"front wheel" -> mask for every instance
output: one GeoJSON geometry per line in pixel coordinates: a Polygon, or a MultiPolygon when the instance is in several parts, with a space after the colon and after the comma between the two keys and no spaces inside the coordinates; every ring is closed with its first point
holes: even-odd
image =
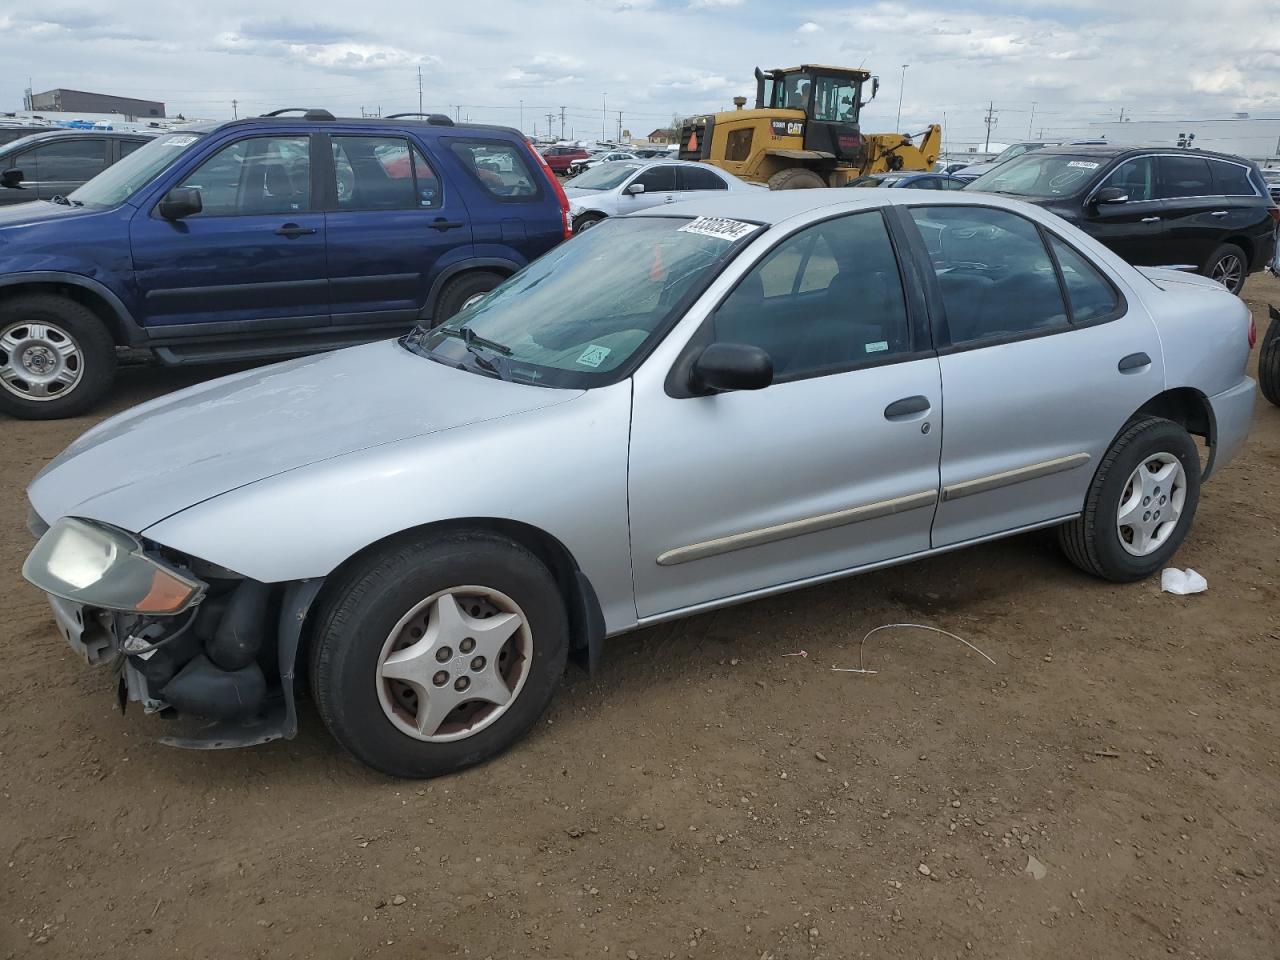
{"type": "Polygon", "coordinates": [[[567,616],[557,585],[546,567],[526,549],[505,538],[480,532],[410,540],[369,557],[336,582],[317,614],[310,665],[313,695],[329,732],[358,759],[385,774],[413,778],[433,777],[474,765],[509,747],[531,728],[550,700],[565,667],[569,642],[567,616]]]}
{"type": "Polygon", "coordinates": [[[1248,271],[1247,259],[1243,251],[1239,247],[1232,244],[1224,244],[1217,249],[1206,262],[1201,273],[1219,283],[1232,293],[1239,295],[1244,285],[1248,271]]]}
{"type": "Polygon", "coordinates": [[[0,303],[0,411],[22,419],[39,420],[73,417],[90,410],[108,390],[114,379],[116,364],[115,345],[109,332],[93,312],[76,302],[56,294],[19,295],[0,303]]]}
{"type": "Polygon", "coordinates": [[[1059,542],[1066,556],[1079,568],[1098,577],[1118,582],[1141,580],[1162,568],[1174,554],[1190,529],[1198,503],[1201,470],[1198,448],[1184,428],[1166,419],[1150,417],[1130,422],[1103,457],[1087,493],[1083,514],[1059,528],[1059,542]]]}

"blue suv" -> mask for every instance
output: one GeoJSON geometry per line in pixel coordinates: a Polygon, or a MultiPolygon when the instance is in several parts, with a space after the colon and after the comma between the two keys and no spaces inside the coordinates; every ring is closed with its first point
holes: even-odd
{"type": "Polygon", "coordinates": [[[566,196],[544,162],[516,129],[455,123],[443,115],[402,114],[383,119],[340,119],[323,110],[289,111],[221,124],[193,125],[156,138],[66,197],[0,208],[0,410],[25,419],[54,419],[90,410],[113,383],[117,348],[143,349],[169,364],[283,357],[347,346],[401,333],[417,322],[439,322],[460,310],[571,233],[566,196]]]}

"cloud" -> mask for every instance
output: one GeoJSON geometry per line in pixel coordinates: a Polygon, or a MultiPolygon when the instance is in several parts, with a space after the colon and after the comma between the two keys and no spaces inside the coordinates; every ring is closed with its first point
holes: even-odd
{"type": "Polygon", "coordinates": [[[277,59],[325,69],[341,71],[362,71],[422,65],[427,66],[440,63],[439,57],[415,54],[393,46],[368,43],[336,42],[316,43],[297,43],[284,40],[262,39],[241,33],[224,33],[215,38],[214,45],[230,53],[277,59]]]}
{"type": "Polygon", "coordinates": [[[741,6],[744,0],[689,0],[689,8],[696,10],[716,10],[741,6]]]}
{"type": "Polygon", "coordinates": [[[812,21],[806,21],[797,28],[797,33],[806,34],[817,33],[821,29],[818,24],[812,21]]]}
{"type": "Polygon", "coordinates": [[[569,56],[556,54],[538,54],[529,60],[510,69],[502,76],[504,80],[514,85],[527,87],[563,85],[580,81],[578,71],[582,65],[581,61],[569,56]]]}

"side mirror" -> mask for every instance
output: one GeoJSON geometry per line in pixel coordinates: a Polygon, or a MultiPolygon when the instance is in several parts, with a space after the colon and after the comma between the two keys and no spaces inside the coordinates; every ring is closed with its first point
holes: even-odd
{"type": "Polygon", "coordinates": [[[202,209],[202,202],[201,191],[195,187],[178,187],[169,191],[157,208],[160,216],[168,220],[179,220],[200,213],[202,209]]]}
{"type": "Polygon", "coordinates": [[[757,346],[735,343],[713,343],[706,347],[694,362],[690,375],[690,386],[693,391],[700,394],[728,391],[763,389],[773,383],[773,361],[767,352],[757,346]]]}
{"type": "Polygon", "coordinates": [[[1104,187],[1095,196],[1095,202],[1099,204],[1115,204],[1128,202],[1129,198],[1127,193],[1123,188],[1117,187],[1104,187]]]}
{"type": "Polygon", "coordinates": [[[14,189],[19,188],[25,178],[22,169],[9,169],[0,174],[0,187],[14,189]]]}
{"type": "Polygon", "coordinates": [[[632,183],[625,188],[625,193],[629,195],[637,195],[645,193],[645,185],[641,183],[632,183]]]}

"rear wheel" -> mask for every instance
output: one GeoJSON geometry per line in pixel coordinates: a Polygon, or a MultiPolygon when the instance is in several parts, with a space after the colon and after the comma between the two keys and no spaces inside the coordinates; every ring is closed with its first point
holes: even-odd
{"type": "Polygon", "coordinates": [[[564,670],[569,643],[567,616],[555,582],[546,567],[524,548],[505,538],[479,532],[407,541],[368,558],[336,582],[317,614],[310,667],[313,694],[327,728],[344,747],[368,766],[398,777],[432,777],[476,764],[505,749],[528,732],[547,705],[564,670]]]}
{"type": "Polygon", "coordinates": [[[79,303],[57,295],[34,294],[12,298],[0,304],[0,410],[23,419],[54,419],[75,416],[90,410],[112,385],[116,366],[114,339],[94,313],[79,303]]]}
{"type": "Polygon", "coordinates": [[[1163,567],[1175,553],[1190,528],[1198,502],[1201,469],[1198,449],[1188,433],[1179,425],[1162,418],[1149,417],[1129,423],[1105,455],[1090,485],[1082,515],[1059,528],[1060,545],[1069,559],[1082,570],[1105,579],[1124,583],[1143,579],[1163,567]]]}
{"type": "Polygon", "coordinates": [[[505,278],[500,274],[489,271],[473,271],[464,274],[448,282],[439,296],[432,318],[432,325],[436,326],[477,302],[486,294],[502,283],[505,278]]]}
{"type": "Polygon", "coordinates": [[[1280,313],[1273,308],[1271,321],[1264,336],[1259,357],[1259,383],[1264,396],[1272,405],[1280,406],[1280,313]]]}
{"type": "Polygon", "coordinates": [[[605,218],[604,215],[596,214],[583,214],[573,221],[573,232],[576,234],[583,232],[597,224],[605,218]]]}
{"type": "Polygon", "coordinates": [[[1218,282],[1231,292],[1238,295],[1242,289],[1247,278],[1248,266],[1244,251],[1232,244],[1224,244],[1213,253],[1201,270],[1202,274],[1218,282]]]}
{"type": "Polygon", "coordinates": [[[826,187],[826,183],[819,174],[805,168],[797,167],[780,171],[772,176],[768,182],[769,190],[775,190],[804,189],[826,187]]]}

